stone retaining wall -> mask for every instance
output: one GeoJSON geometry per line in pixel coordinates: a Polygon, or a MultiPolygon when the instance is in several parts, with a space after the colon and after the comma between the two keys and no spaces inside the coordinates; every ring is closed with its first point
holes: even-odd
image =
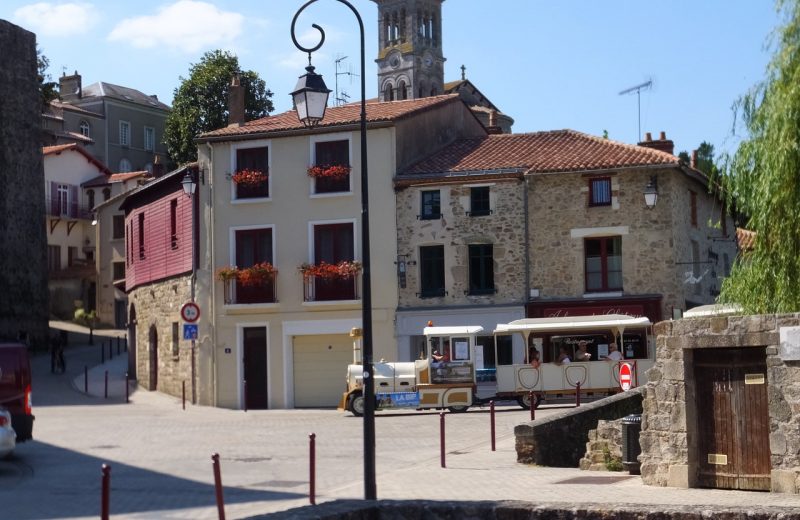
{"type": "Polygon", "coordinates": [[[642,388],[638,388],[603,399],[585,404],[556,415],[524,424],[515,427],[517,461],[523,463],[531,463],[544,466],[561,467],[579,467],[581,459],[585,453],[589,431],[596,428],[599,420],[610,420],[621,419],[627,415],[642,412],[642,388]],[[553,439],[558,439],[556,447],[553,439]]]}
{"type": "Polygon", "coordinates": [[[430,501],[392,501],[386,500],[371,502],[360,500],[341,500],[314,506],[307,506],[278,513],[250,517],[249,520],[402,520],[410,519],[443,520],[465,519],[470,520],[550,520],[554,519],[563,520],[579,519],[588,520],[696,520],[712,518],[723,520],[800,520],[800,512],[789,512],[785,509],[773,508],[699,508],[695,506],[641,506],[602,504],[539,505],[531,502],[509,501],[442,502],[430,501]]]}
{"type": "Polygon", "coordinates": [[[619,472],[622,468],[622,419],[612,421],[600,420],[596,429],[590,430],[588,434],[588,441],[586,444],[586,453],[580,461],[579,466],[581,470],[602,471],[610,470],[608,457],[610,460],[617,461],[619,465],[619,472]]]}

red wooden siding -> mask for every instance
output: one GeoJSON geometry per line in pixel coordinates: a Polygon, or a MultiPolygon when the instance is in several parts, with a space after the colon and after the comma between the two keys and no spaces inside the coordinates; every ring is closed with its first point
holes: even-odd
{"type": "Polygon", "coordinates": [[[191,272],[193,243],[192,236],[192,200],[180,188],[155,201],[137,208],[126,215],[126,232],[129,236],[125,242],[136,249],[128,254],[129,266],[126,275],[126,288],[129,290],[134,287],[185,273],[191,272]],[[143,258],[139,255],[139,217],[142,213],[144,217],[143,258]],[[171,209],[172,201],[176,201],[175,235],[172,234],[171,209]]]}

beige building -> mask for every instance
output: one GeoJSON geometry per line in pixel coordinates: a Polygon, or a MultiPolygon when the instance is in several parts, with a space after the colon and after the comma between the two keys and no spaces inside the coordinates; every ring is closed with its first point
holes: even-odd
{"type": "MultiPolygon", "coordinates": [[[[361,259],[359,104],[328,108],[324,119],[316,129],[305,129],[292,111],[203,134],[199,140],[199,165],[206,181],[199,186],[201,214],[201,251],[198,278],[198,301],[208,321],[201,321],[200,346],[210,344],[214,405],[233,408],[279,408],[335,406],[342,393],[345,368],[353,360],[353,340],[348,335],[352,327],[361,327],[361,286],[356,262],[361,259]],[[235,268],[240,272],[237,279],[222,281],[219,275],[220,268],[235,268]],[[268,262],[277,272],[253,270],[251,266],[268,262]],[[242,170],[249,170],[249,183],[242,176],[242,170]],[[329,166],[344,166],[346,170],[330,170],[329,166]]],[[[371,256],[374,358],[397,358],[394,324],[398,293],[398,262],[393,174],[460,137],[485,135],[485,130],[456,95],[368,105],[371,256]]]]}

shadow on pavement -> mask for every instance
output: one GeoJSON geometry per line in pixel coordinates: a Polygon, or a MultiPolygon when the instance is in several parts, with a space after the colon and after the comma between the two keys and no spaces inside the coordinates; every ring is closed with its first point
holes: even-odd
{"type": "MultiPolygon", "coordinates": [[[[117,515],[196,508],[216,508],[215,493],[210,455],[207,475],[197,475],[197,480],[207,480],[208,484],[113,462],[114,445],[98,446],[94,449],[107,449],[110,457],[103,459],[34,441],[19,447],[12,459],[0,460],[0,501],[2,505],[2,518],[21,520],[36,520],[49,518],[96,517],[100,515],[101,483],[101,467],[105,462],[111,466],[110,494],[110,516],[117,515]],[[62,483],[48,486],[47,499],[43,499],[43,491],[32,480],[62,483]],[[38,479],[29,479],[35,473],[38,479]]],[[[225,504],[298,499],[307,496],[305,486],[301,487],[302,493],[253,489],[264,485],[256,484],[250,488],[236,487],[225,487],[225,459],[221,457],[221,470],[225,504]]]]}

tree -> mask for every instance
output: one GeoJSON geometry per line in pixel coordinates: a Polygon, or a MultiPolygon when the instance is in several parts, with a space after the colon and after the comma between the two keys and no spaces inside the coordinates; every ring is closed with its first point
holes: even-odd
{"type": "MultiPolygon", "coordinates": [[[[182,84],[175,89],[172,110],[167,119],[164,134],[164,140],[171,160],[177,164],[182,164],[196,160],[197,156],[196,146],[193,141],[198,134],[226,126],[228,122],[228,92],[233,75],[239,70],[238,57],[226,51],[217,50],[204,53],[200,62],[191,65],[188,79],[181,77],[182,84]]],[[[245,90],[245,115],[248,120],[264,117],[273,110],[272,92],[266,88],[265,82],[253,71],[240,72],[240,81],[245,90]]]]}
{"type": "MultiPolygon", "coordinates": [[[[718,168],[714,161],[714,145],[707,142],[703,141],[696,150],[697,156],[696,168],[706,174],[711,176],[716,175],[718,168]]],[[[691,162],[689,153],[685,151],[681,151],[678,155],[679,158],[687,164],[691,162]]]]}
{"type": "Polygon", "coordinates": [[[37,47],[37,58],[38,78],[40,96],[42,111],[46,109],[51,101],[59,98],[59,94],[57,90],[58,83],[51,81],[51,77],[47,72],[49,65],[49,59],[42,53],[41,49],[37,47]]]}
{"type": "Polygon", "coordinates": [[[734,106],[734,118],[747,129],[747,138],[742,141],[735,153],[724,156],[722,172],[714,177],[722,187],[730,205],[734,202],[741,214],[746,215],[746,227],[757,233],[754,248],[740,257],[722,287],[721,301],[741,304],[745,311],[755,313],[800,312],[800,184],[800,91],[797,87],[800,74],[800,0],[778,0],[777,7],[785,17],[785,23],[776,33],[778,45],[767,67],[766,78],[741,97],[734,106]]]}

